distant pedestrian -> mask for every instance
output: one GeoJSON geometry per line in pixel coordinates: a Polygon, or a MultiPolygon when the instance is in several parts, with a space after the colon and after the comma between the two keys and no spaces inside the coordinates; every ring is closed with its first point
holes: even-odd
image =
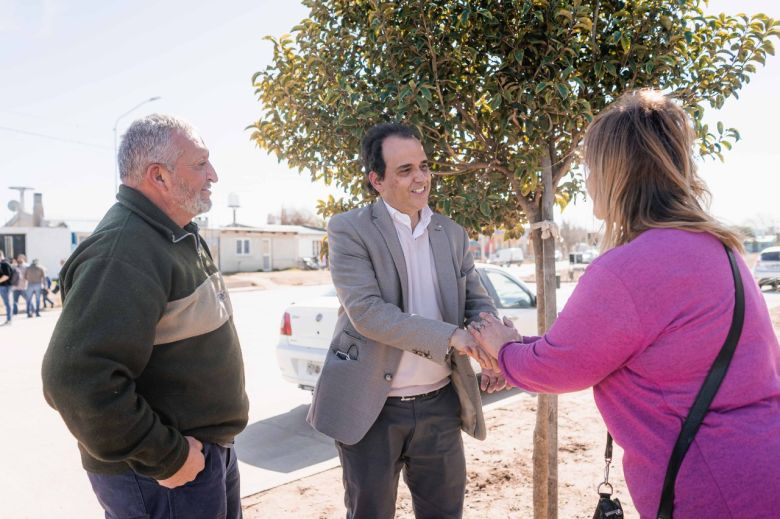
{"type": "Polygon", "coordinates": [[[0,300],[1,298],[5,308],[5,316],[6,318],[3,325],[11,323],[12,317],[12,306],[10,300],[10,294],[14,269],[6,259],[3,251],[0,249],[0,300]]]}
{"type": "Polygon", "coordinates": [[[54,308],[54,301],[50,299],[49,295],[51,292],[51,288],[53,283],[51,278],[49,276],[45,276],[44,285],[42,291],[42,295],[44,310],[47,308],[47,303],[52,308],[54,308]]]}
{"type": "Polygon", "coordinates": [[[34,309],[36,317],[40,317],[40,307],[42,292],[46,276],[45,269],[39,265],[38,259],[33,259],[32,263],[26,270],[24,276],[27,283],[27,316],[32,317],[34,309]]]}
{"type": "Polygon", "coordinates": [[[27,295],[27,282],[24,275],[28,266],[25,254],[19,254],[16,258],[16,268],[19,274],[17,282],[13,284],[12,292],[13,294],[13,315],[19,314],[18,301],[20,297],[24,297],[26,309],[31,305],[27,295]]]}

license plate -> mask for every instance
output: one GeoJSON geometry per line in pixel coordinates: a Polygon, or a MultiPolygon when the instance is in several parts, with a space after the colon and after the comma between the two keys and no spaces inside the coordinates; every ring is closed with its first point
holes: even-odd
{"type": "Polygon", "coordinates": [[[306,366],[306,373],[309,375],[317,375],[321,372],[322,364],[317,362],[307,361],[306,366]]]}

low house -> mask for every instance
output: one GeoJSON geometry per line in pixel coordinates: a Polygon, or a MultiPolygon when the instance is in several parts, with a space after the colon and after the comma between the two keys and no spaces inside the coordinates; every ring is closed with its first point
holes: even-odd
{"type": "Polygon", "coordinates": [[[302,267],[304,259],[319,257],[323,238],[327,235],[324,229],[294,225],[275,225],[269,224],[256,227],[236,225],[214,229],[204,229],[201,233],[206,240],[221,271],[227,273],[279,270],[302,267]]]}
{"type": "Polygon", "coordinates": [[[62,261],[68,257],[78,242],[78,236],[63,222],[55,222],[44,219],[42,197],[41,193],[35,193],[33,212],[28,214],[24,209],[23,196],[19,202],[13,201],[9,206],[16,214],[0,228],[0,248],[8,258],[24,254],[29,262],[33,259],[38,259],[40,264],[47,270],[47,274],[52,277],[57,277],[62,261]]]}

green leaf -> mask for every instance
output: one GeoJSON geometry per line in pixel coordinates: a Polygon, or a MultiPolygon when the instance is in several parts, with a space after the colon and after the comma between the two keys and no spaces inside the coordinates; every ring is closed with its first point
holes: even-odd
{"type": "MultiPolygon", "coordinates": [[[[269,37],[272,60],[246,85],[257,96],[256,110],[246,114],[247,131],[254,144],[288,166],[344,189],[345,199],[320,204],[322,214],[330,215],[373,200],[363,194],[359,150],[366,129],[380,121],[397,121],[414,125],[421,130],[434,171],[447,173],[464,164],[491,162],[495,168],[436,178],[430,203],[468,227],[469,232],[502,228],[518,236],[528,219],[522,207],[538,208],[539,158],[553,146],[558,157],[574,155],[589,121],[630,87],[655,87],[678,97],[690,114],[697,134],[697,148],[703,156],[722,157],[740,137],[736,130],[713,123],[712,134],[704,124],[713,109],[741,93],[780,39],[780,24],[765,16],[704,15],[701,0],[676,0],[672,2],[599,2],[598,20],[592,19],[594,3],[580,0],[503,2],[444,0],[416,2],[304,0],[309,15],[292,29],[292,36],[269,37]],[[519,195],[528,203],[517,204],[519,195]]],[[[582,191],[582,182],[573,185],[556,185],[555,202],[562,206],[582,191]]],[[[573,167],[582,159],[576,154],[573,167]]]]}
{"type": "Polygon", "coordinates": [[[490,206],[490,205],[487,199],[483,199],[479,206],[480,213],[484,216],[486,217],[490,217],[492,213],[490,206]]]}
{"type": "Polygon", "coordinates": [[[628,37],[624,36],[620,39],[621,48],[622,46],[624,53],[626,53],[627,54],[630,50],[631,46],[631,42],[628,37]]]}

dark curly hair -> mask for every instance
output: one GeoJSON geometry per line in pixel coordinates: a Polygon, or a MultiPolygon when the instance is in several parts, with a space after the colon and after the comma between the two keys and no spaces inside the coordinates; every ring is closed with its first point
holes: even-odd
{"type": "Polygon", "coordinates": [[[402,138],[422,140],[416,128],[398,123],[383,123],[374,126],[368,130],[361,143],[361,159],[365,169],[363,185],[364,190],[370,195],[375,196],[379,194],[371,184],[369,178],[369,173],[372,171],[376,172],[379,179],[383,179],[386,167],[382,153],[382,143],[387,137],[396,136],[402,138]]]}

